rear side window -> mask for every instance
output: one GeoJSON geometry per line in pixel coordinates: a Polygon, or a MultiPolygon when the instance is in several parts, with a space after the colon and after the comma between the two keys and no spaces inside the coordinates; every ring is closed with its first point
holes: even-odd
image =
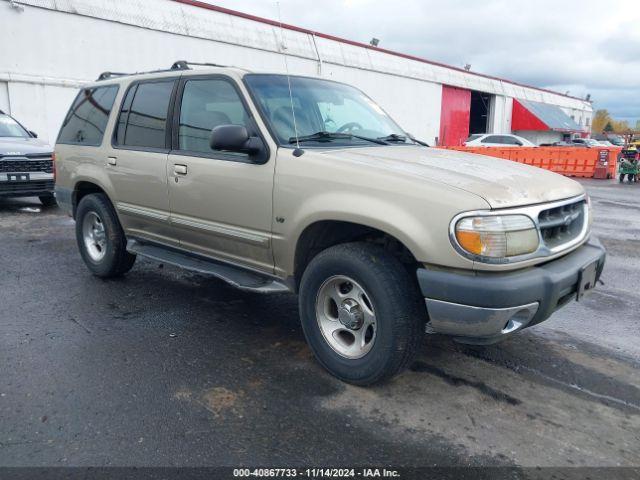
{"type": "Polygon", "coordinates": [[[488,136],[481,140],[481,143],[493,143],[500,144],[505,143],[502,141],[502,137],[500,136],[492,135],[494,136],[488,136]]]}
{"type": "Polygon", "coordinates": [[[101,145],[111,110],[113,106],[118,89],[116,85],[83,89],[76,98],[65,118],[60,131],[57,142],[63,144],[71,144],[91,146],[97,146],[101,145]]]}
{"type": "Polygon", "coordinates": [[[130,88],[123,102],[117,125],[114,141],[118,146],[129,147],[159,149],[166,149],[166,137],[168,110],[175,80],[168,81],[142,82],[130,88]]]}
{"type": "Polygon", "coordinates": [[[517,139],[515,137],[509,136],[502,136],[501,139],[503,140],[500,142],[508,145],[520,145],[521,142],[517,139]]]}

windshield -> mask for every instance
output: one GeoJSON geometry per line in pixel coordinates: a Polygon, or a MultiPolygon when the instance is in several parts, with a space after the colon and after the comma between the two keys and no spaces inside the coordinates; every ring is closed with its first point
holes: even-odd
{"type": "Polygon", "coordinates": [[[300,77],[290,77],[292,100],[289,95],[289,84],[286,75],[249,74],[244,77],[246,83],[271,129],[281,144],[288,144],[295,140],[296,132],[298,137],[310,137],[304,141],[321,143],[325,145],[365,144],[375,145],[363,137],[371,139],[383,139],[397,143],[409,142],[404,131],[372,100],[356,88],[343,84],[325,80],[300,77]],[[347,134],[345,135],[326,135],[331,134],[347,134]],[[320,131],[325,135],[317,135],[320,131]]]}
{"type": "Polygon", "coordinates": [[[29,133],[12,118],[4,114],[0,114],[0,137],[30,137],[29,133]]]}

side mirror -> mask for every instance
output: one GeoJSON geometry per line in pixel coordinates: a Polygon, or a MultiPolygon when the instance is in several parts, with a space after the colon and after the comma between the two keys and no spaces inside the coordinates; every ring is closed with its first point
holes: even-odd
{"type": "Polygon", "coordinates": [[[38,137],[37,133],[31,130],[28,130],[28,133],[34,138],[38,138],[38,137]]]}
{"type": "Polygon", "coordinates": [[[220,125],[212,129],[210,140],[210,147],[214,150],[221,150],[240,153],[255,154],[259,152],[263,149],[263,144],[261,139],[257,137],[250,137],[246,128],[241,125],[220,125]]]}
{"type": "Polygon", "coordinates": [[[514,142],[517,144],[515,145],[522,146],[523,144],[523,143],[519,141],[514,142]]]}

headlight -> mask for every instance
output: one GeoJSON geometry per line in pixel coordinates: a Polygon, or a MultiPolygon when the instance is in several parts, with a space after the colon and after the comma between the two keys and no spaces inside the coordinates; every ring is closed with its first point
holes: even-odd
{"type": "Polygon", "coordinates": [[[532,219],[525,215],[501,215],[499,216],[475,216],[459,219],[454,228],[455,238],[459,246],[465,251],[473,255],[495,258],[502,258],[516,256],[535,252],[539,246],[539,236],[538,231],[532,219]]]}
{"type": "Polygon", "coordinates": [[[587,217],[587,222],[588,228],[590,231],[593,222],[592,207],[592,203],[590,198],[588,194],[585,194],[585,202],[587,206],[587,212],[586,212],[588,219],[587,217]]]}

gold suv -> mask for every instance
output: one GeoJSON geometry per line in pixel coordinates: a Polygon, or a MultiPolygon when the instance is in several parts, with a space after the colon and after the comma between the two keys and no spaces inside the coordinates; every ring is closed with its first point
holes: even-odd
{"type": "Polygon", "coordinates": [[[241,69],[179,62],[168,70],[133,75],[106,73],[80,91],[62,125],[56,147],[56,194],[59,204],[75,218],[77,242],[86,265],[96,276],[111,277],[126,274],[140,255],[218,277],[242,289],[260,292],[297,292],[302,326],[311,349],[321,364],[342,380],[363,386],[389,378],[412,361],[425,331],[447,334],[464,343],[491,343],[548,318],[557,308],[593,289],[604,265],[605,251],[590,234],[591,208],[583,187],[577,182],[545,170],[493,158],[431,148],[404,132],[374,101],[352,86],[320,78],[251,73],[241,69]]]}

